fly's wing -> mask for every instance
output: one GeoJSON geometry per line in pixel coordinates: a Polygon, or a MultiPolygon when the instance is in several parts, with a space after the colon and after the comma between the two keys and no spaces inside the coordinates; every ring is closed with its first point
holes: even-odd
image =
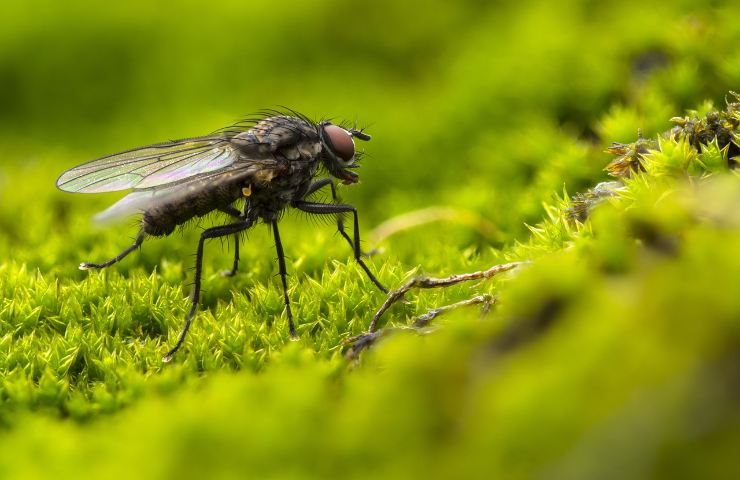
{"type": "Polygon", "coordinates": [[[250,130],[240,124],[210,135],[145,146],[104,157],[73,168],[62,174],[57,181],[58,188],[65,191],[80,193],[94,193],[133,189],[131,193],[109,208],[95,217],[100,222],[152,209],[158,206],[177,202],[226,181],[241,179],[263,184],[284,171],[285,161],[293,159],[287,152],[302,139],[310,139],[316,135],[315,127],[307,120],[285,116],[273,116],[259,121],[250,130]]]}
{"type": "Polygon", "coordinates": [[[73,168],[63,173],[57,181],[57,187],[65,191],[81,193],[94,193],[115,191],[133,188],[138,190],[178,183],[197,175],[223,169],[235,163],[240,157],[238,149],[232,144],[227,136],[216,135],[179,140],[136,148],[101,158],[73,168]]]}

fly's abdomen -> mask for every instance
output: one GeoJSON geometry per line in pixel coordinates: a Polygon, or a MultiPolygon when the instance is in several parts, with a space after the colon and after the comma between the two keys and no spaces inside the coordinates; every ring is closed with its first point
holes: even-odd
{"type": "Polygon", "coordinates": [[[175,194],[150,207],[144,211],[142,227],[145,233],[154,236],[163,236],[172,233],[176,227],[185,223],[193,218],[203,216],[213,211],[230,205],[243,196],[242,189],[247,182],[243,175],[228,176],[222,175],[213,179],[204,179],[181,186],[175,194]]]}

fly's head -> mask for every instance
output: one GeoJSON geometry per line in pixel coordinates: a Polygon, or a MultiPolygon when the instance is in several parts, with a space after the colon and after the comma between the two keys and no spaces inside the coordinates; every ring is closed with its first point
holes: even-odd
{"type": "Polygon", "coordinates": [[[327,121],[323,121],[318,126],[318,131],[321,141],[322,147],[321,158],[324,165],[331,175],[342,180],[343,183],[348,184],[356,183],[360,177],[354,172],[350,170],[359,167],[355,150],[354,138],[364,141],[368,141],[371,137],[360,130],[352,129],[347,130],[339,126],[333,124],[327,121]]]}

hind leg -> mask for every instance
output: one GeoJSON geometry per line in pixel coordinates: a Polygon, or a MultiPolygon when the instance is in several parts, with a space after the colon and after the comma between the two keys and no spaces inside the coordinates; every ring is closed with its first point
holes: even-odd
{"type": "Polygon", "coordinates": [[[133,244],[128,247],[115,257],[103,263],[92,263],[84,262],[79,265],[79,270],[97,269],[101,269],[117,263],[139,247],[140,247],[144,240],[145,234],[143,230],[140,230],[133,244]]]}

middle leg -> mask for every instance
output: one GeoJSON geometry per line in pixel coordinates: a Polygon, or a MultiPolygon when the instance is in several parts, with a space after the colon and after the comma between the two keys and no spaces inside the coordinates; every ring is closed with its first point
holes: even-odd
{"type": "Polygon", "coordinates": [[[169,362],[182,345],[189,329],[193,318],[197,310],[201,288],[202,264],[204,247],[205,241],[212,238],[218,238],[238,233],[247,229],[252,225],[252,221],[248,220],[241,220],[241,221],[228,225],[210,228],[202,232],[196,253],[196,259],[193,289],[191,295],[191,307],[187,315],[181,332],[175,345],[163,358],[163,362],[169,362]]]}
{"type": "Polygon", "coordinates": [[[278,228],[277,221],[273,221],[271,224],[273,230],[276,250],[277,251],[279,271],[282,283],[284,302],[286,309],[286,313],[288,320],[290,334],[292,338],[297,338],[297,334],[295,328],[288,295],[287,280],[287,273],[283,248],[280,238],[278,228]]]}

